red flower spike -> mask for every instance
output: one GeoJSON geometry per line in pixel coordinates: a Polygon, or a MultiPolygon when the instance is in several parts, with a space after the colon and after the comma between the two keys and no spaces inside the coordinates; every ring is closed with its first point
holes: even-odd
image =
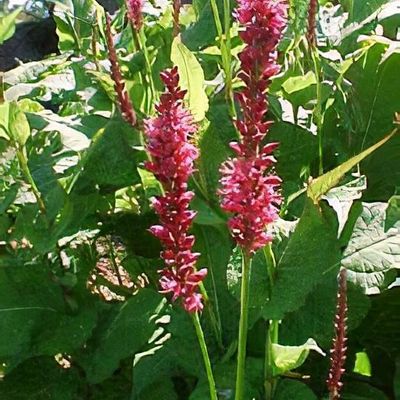
{"type": "Polygon", "coordinates": [[[132,25],[136,31],[139,31],[143,24],[142,12],[143,4],[143,0],[126,0],[127,14],[129,20],[132,25]]]}
{"type": "Polygon", "coordinates": [[[221,206],[224,210],[233,214],[229,222],[229,227],[236,242],[250,255],[271,241],[271,237],[265,233],[266,227],[278,218],[278,207],[281,201],[278,191],[280,179],[272,174],[270,170],[276,159],[270,154],[278,147],[278,143],[262,144],[273,122],[264,120],[268,109],[266,93],[271,78],[279,72],[280,68],[277,62],[277,47],[282,37],[287,21],[287,6],[283,0],[238,0],[238,7],[235,12],[236,19],[243,28],[240,35],[246,46],[240,54],[241,70],[239,76],[246,86],[235,96],[241,107],[242,115],[234,124],[241,135],[241,141],[229,144],[238,156],[224,163],[221,168],[221,188],[218,192],[222,199],[221,206]]]}
{"type": "Polygon", "coordinates": [[[128,94],[126,90],[124,80],[123,80],[117,56],[112,37],[111,28],[111,21],[110,16],[106,13],[106,35],[108,50],[108,57],[111,64],[111,76],[114,82],[114,86],[117,96],[119,108],[122,115],[125,120],[133,126],[135,126],[137,121],[135,112],[132,104],[128,94]]]}
{"type": "Polygon", "coordinates": [[[161,276],[160,283],[162,293],[172,293],[172,301],[181,298],[183,307],[189,312],[201,311],[203,307],[201,294],[198,293],[198,287],[208,273],[206,269],[196,270],[195,265],[200,254],[191,252],[195,239],[188,232],[197,213],[189,209],[189,204],[195,194],[187,190],[187,182],[194,169],[194,161],[198,156],[198,150],[189,141],[196,128],[191,114],[184,108],[182,100],[185,94],[179,87],[179,77],[177,67],[171,70],[162,72],[161,78],[166,87],[166,92],[161,95],[160,103],[156,107],[158,113],[157,117],[145,121],[145,132],[147,139],[147,149],[151,156],[151,161],[146,163],[146,168],[153,173],[161,183],[165,192],[163,196],[152,199],[152,204],[160,219],[160,225],[151,226],[150,232],[161,241],[164,248],[161,255],[166,267],[160,271],[161,276]]]}
{"type": "Polygon", "coordinates": [[[347,329],[347,276],[346,269],[342,268],[339,274],[337,301],[337,305],[335,319],[335,337],[333,340],[333,347],[331,350],[331,365],[327,381],[327,384],[330,395],[330,400],[336,400],[340,399],[340,391],[343,384],[341,381],[342,376],[345,371],[344,366],[346,358],[346,353],[347,349],[346,345],[347,339],[346,335],[347,329]]]}
{"type": "Polygon", "coordinates": [[[316,46],[316,20],[318,8],[318,0],[310,0],[308,12],[308,29],[306,35],[309,46],[314,47],[316,46]]]}

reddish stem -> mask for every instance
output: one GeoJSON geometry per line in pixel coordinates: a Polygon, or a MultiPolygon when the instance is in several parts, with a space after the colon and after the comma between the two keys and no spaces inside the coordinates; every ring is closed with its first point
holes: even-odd
{"type": "Polygon", "coordinates": [[[345,371],[344,364],[345,364],[347,347],[346,345],[347,339],[346,335],[347,329],[347,290],[346,269],[341,269],[339,274],[338,287],[337,302],[335,320],[334,327],[335,325],[335,337],[333,340],[333,347],[331,350],[331,366],[327,380],[327,384],[330,396],[330,400],[338,400],[340,397],[340,391],[343,385],[341,378],[345,371]]]}
{"type": "Polygon", "coordinates": [[[113,41],[111,30],[111,21],[110,16],[106,13],[106,37],[108,49],[108,57],[111,64],[111,76],[114,82],[114,86],[117,96],[119,108],[122,115],[125,120],[133,126],[135,126],[137,121],[136,114],[133,108],[133,106],[125,87],[125,83],[122,76],[116,52],[113,41]]]}
{"type": "Polygon", "coordinates": [[[308,13],[308,29],[306,35],[308,43],[309,43],[310,47],[316,47],[316,20],[318,8],[318,0],[310,0],[309,8],[308,13]]]}
{"type": "Polygon", "coordinates": [[[180,14],[181,0],[173,0],[173,37],[175,37],[180,33],[180,29],[179,20],[180,14]]]}

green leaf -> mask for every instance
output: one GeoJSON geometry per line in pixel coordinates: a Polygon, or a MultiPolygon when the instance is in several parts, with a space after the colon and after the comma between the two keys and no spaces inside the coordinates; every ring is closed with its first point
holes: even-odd
{"type": "Polygon", "coordinates": [[[355,365],[354,367],[353,372],[366,376],[371,377],[371,364],[367,353],[365,352],[359,352],[357,353],[356,354],[356,358],[355,365]]]}
{"type": "Polygon", "coordinates": [[[198,195],[191,201],[191,208],[197,212],[196,217],[194,221],[196,224],[203,225],[217,225],[226,223],[226,219],[221,216],[221,213],[214,209],[202,199],[198,195]]]}
{"type": "Polygon", "coordinates": [[[336,238],[336,222],[332,220],[332,215],[330,209],[320,208],[312,204],[311,200],[308,200],[303,213],[281,257],[277,262],[276,279],[273,287],[271,300],[264,305],[263,316],[267,319],[282,319],[286,313],[299,309],[306,300],[307,296],[329,271],[334,271],[338,270],[340,257],[339,244],[336,238]]]}
{"type": "Polygon", "coordinates": [[[394,380],[394,388],[395,398],[396,400],[400,399],[400,358],[399,356],[396,360],[396,370],[394,380]]]}
{"type": "Polygon", "coordinates": [[[284,379],[279,382],[274,399],[275,400],[317,400],[317,396],[313,392],[307,385],[301,382],[294,380],[284,379]]]}
{"type": "Polygon", "coordinates": [[[362,203],[362,210],[355,223],[352,234],[343,255],[341,265],[348,270],[348,279],[360,286],[368,292],[375,292],[386,287],[393,281],[396,276],[394,269],[400,268],[400,221],[398,221],[389,229],[385,230],[386,213],[388,206],[386,203],[362,203]]]}
{"type": "Polygon", "coordinates": [[[384,144],[394,136],[398,132],[395,130],[375,144],[369,148],[365,150],[356,156],[350,159],[334,169],[315,179],[308,185],[307,192],[308,196],[312,199],[315,204],[319,204],[318,203],[322,195],[323,195],[338,184],[345,174],[347,173],[364,159],[384,144]]]}
{"type": "MultiPolygon", "coordinates": [[[[397,70],[400,62],[400,54],[396,51],[387,58],[383,59],[386,51],[397,44],[387,40],[385,44],[376,42],[373,37],[363,44],[367,46],[368,50],[364,56],[360,58],[353,64],[344,77],[353,84],[346,103],[352,125],[343,134],[345,149],[351,144],[351,150],[355,154],[375,143],[394,127],[393,120],[394,113],[400,111],[400,97],[396,95],[400,90],[400,75],[397,70]]],[[[397,159],[400,149],[400,134],[363,161],[360,167],[361,173],[367,176],[368,186],[364,196],[369,201],[386,201],[394,192],[395,188],[398,184],[400,176],[400,164],[397,159]]]]}
{"type": "Polygon", "coordinates": [[[346,400],[389,400],[389,397],[386,396],[384,392],[367,383],[359,382],[346,382],[342,390],[341,399],[346,400]]]}
{"type": "Polygon", "coordinates": [[[400,219],[400,197],[399,195],[395,195],[389,199],[388,206],[386,213],[385,228],[385,230],[387,230],[394,226],[400,219]]]}
{"type": "Polygon", "coordinates": [[[88,380],[93,383],[98,383],[109,377],[118,367],[121,360],[131,356],[144,350],[148,342],[156,329],[156,320],[162,315],[160,315],[164,302],[163,298],[157,292],[147,289],[141,289],[139,293],[131,298],[123,304],[113,308],[109,314],[107,319],[96,329],[90,345],[82,355],[80,361],[86,372],[88,380]]]}
{"type": "Polygon", "coordinates": [[[140,177],[137,168],[144,159],[144,153],[132,147],[130,141],[135,145],[140,134],[122,121],[110,120],[104,129],[99,130],[93,139],[89,148],[83,158],[82,163],[82,170],[77,173],[79,174],[74,188],[78,191],[84,191],[91,187],[93,191],[96,185],[105,191],[113,191],[140,182],[140,177]]]}
{"type": "Polygon", "coordinates": [[[228,143],[235,138],[237,138],[237,134],[228,113],[228,109],[225,103],[212,103],[209,111],[206,116],[211,122],[205,131],[201,133],[198,142],[198,146],[200,150],[200,156],[197,162],[197,167],[199,171],[199,181],[203,188],[204,195],[211,204],[219,204],[219,200],[217,194],[217,189],[219,186],[220,174],[219,170],[222,163],[232,154],[229,148],[228,143]]]}
{"type": "Polygon", "coordinates": [[[57,26],[57,34],[59,38],[59,48],[61,52],[71,51],[72,50],[80,53],[84,53],[90,48],[93,31],[92,28],[97,22],[101,26],[101,21],[104,15],[104,9],[95,0],[71,0],[65,3],[60,2],[57,3],[57,13],[53,17],[57,26]]]}
{"type": "Polygon", "coordinates": [[[192,52],[181,42],[179,37],[176,37],[172,43],[171,54],[171,60],[178,68],[180,79],[180,85],[182,89],[187,90],[187,94],[185,97],[188,103],[188,106],[196,122],[202,121],[205,117],[205,114],[208,109],[208,98],[204,89],[204,73],[200,64],[192,52]]]}
{"type": "MultiPolygon", "coordinates": [[[[200,11],[198,20],[182,32],[182,41],[190,50],[195,51],[205,47],[214,43],[217,35],[212,9],[209,0],[208,2],[203,3],[201,8],[196,6],[196,2],[192,2],[196,8],[196,11],[200,11]]],[[[219,4],[220,9],[222,9],[222,2],[218,0],[217,1],[219,4]]]]}
{"type": "Polygon", "coordinates": [[[224,336],[224,340],[228,343],[236,338],[237,334],[238,320],[239,310],[238,303],[228,289],[227,267],[232,251],[232,245],[229,233],[225,226],[219,226],[201,225],[195,224],[193,231],[196,238],[195,250],[201,254],[197,263],[198,267],[208,267],[208,274],[204,283],[208,293],[213,310],[216,316],[217,322],[224,336]]]}
{"type": "MultiPolygon", "coordinates": [[[[385,350],[392,358],[400,356],[400,336],[398,333],[400,329],[400,314],[398,311],[400,308],[400,287],[395,287],[377,296],[372,296],[372,305],[369,313],[361,325],[355,330],[353,334],[361,344],[367,348],[377,348],[385,350]]],[[[376,373],[373,368],[374,375],[376,373]]]]}
{"type": "Polygon", "coordinates": [[[157,344],[153,342],[150,350],[135,357],[134,365],[133,384],[135,395],[141,399],[142,393],[147,393],[152,392],[151,388],[161,379],[166,380],[187,375],[198,377],[205,377],[202,358],[191,318],[183,309],[179,307],[168,310],[168,316],[162,324],[160,320],[160,337],[168,339],[161,343],[157,344]]]}
{"type": "Polygon", "coordinates": [[[314,339],[309,338],[307,342],[300,346],[287,346],[276,344],[272,344],[272,354],[274,365],[274,371],[275,375],[281,375],[287,372],[300,367],[304,363],[308,356],[310,351],[312,350],[317,352],[323,356],[325,356],[325,354],[318,346],[314,339]]]}
{"type": "Polygon", "coordinates": [[[42,357],[31,359],[25,362],[10,374],[6,376],[4,380],[0,381],[0,397],[5,400],[24,400],[28,399],[33,400],[73,400],[77,398],[82,383],[79,376],[77,369],[73,368],[63,369],[54,359],[54,357],[42,357]]]}
{"type": "MultiPolygon", "coordinates": [[[[334,331],[334,327],[333,323],[336,310],[337,279],[335,271],[326,275],[324,279],[307,297],[305,304],[299,309],[287,315],[281,324],[279,338],[281,344],[302,344],[310,337],[314,338],[321,347],[326,350],[330,348],[334,331]]],[[[370,309],[370,298],[364,294],[360,288],[349,282],[347,290],[348,316],[348,321],[347,325],[349,334],[361,324],[368,313],[370,309]]]]}
{"type": "Polygon", "coordinates": [[[339,238],[346,224],[349,214],[349,213],[354,201],[361,198],[363,190],[367,189],[367,184],[365,176],[360,177],[342,186],[333,188],[325,195],[322,198],[326,200],[330,206],[334,209],[337,215],[339,224],[338,231],[338,236],[339,238]]]}
{"type": "Polygon", "coordinates": [[[17,9],[10,13],[10,14],[0,17],[0,44],[12,37],[15,31],[16,20],[21,12],[23,8],[17,8],[17,9]]]}
{"type": "Polygon", "coordinates": [[[308,87],[317,83],[316,78],[314,72],[310,71],[304,75],[291,77],[286,80],[282,85],[283,89],[289,94],[302,90],[308,87]]]}

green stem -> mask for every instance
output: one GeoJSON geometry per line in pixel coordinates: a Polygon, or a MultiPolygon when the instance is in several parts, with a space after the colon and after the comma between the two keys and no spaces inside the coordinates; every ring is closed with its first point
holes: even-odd
{"type": "Polygon", "coordinates": [[[323,165],[323,152],[322,129],[323,122],[322,107],[322,84],[320,76],[320,66],[318,54],[317,49],[312,48],[311,52],[316,80],[317,95],[315,111],[314,111],[317,128],[318,143],[319,161],[319,175],[322,175],[324,170],[323,165]]]}
{"type": "Polygon", "coordinates": [[[231,21],[230,12],[231,14],[230,5],[230,0],[224,0],[224,18],[225,44],[225,48],[226,52],[224,70],[225,74],[226,86],[226,97],[229,103],[231,115],[232,117],[236,117],[236,112],[234,102],[233,90],[232,85],[232,70],[231,65],[232,65],[231,42],[230,29],[231,25],[231,21]]]}
{"type": "Polygon", "coordinates": [[[241,303],[239,327],[238,352],[237,365],[235,400],[244,400],[245,369],[246,352],[247,340],[248,321],[249,303],[249,291],[250,281],[251,259],[250,255],[245,251],[243,251],[242,264],[241,303]]]}
{"type": "Polygon", "coordinates": [[[193,321],[203,358],[205,368],[209,385],[210,395],[210,400],[218,400],[216,389],[215,382],[212,370],[211,363],[208,352],[207,347],[205,340],[204,333],[201,326],[199,316],[197,312],[193,314],[193,321]]]}
{"type": "Polygon", "coordinates": [[[27,180],[31,187],[34,195],[36,199],[40,210],[42,214],[46,214],[46,208],[43,200],[42,199],[40,192],[38,189],[29,169],[28,162],[26,157],[24,148],[22,148],[18,146],[16,150],[18,161],[19,161],[20,167],[25,178],[27,180]]]}
{"type": "Polygon", "coordinates": [[[272,400],[275,392],[277,381],[275,372],[275,368],[272,353],[272,344],[278,343],[279,335],[279,321],[275,320],[271,320],[269,326],[268,331],[266,337],[266,349],[264,370],[265,380],[264,378],[265,396],[266,400],[272,400]]]}
{"type": "Polygon", "coordinates": [[[146,39],[144,31],[144,28],[142,27],[139,32],[138,39],[139,44],[143,52],[144,57],[145,61],[145,66],[147,74],[148,83],[149,83],[151,97],[149,100],[148,108],[148,112],[150,112],[152,108],[152,104],[158,100],[156,97],[156,92],[154,82],[152,75],[152,70],[151,66],[149,53],[146,44],[146,39]]]}
{"type": "MultiPolygon", "coordinates": [[[[264,376],[265,400],[271,400],[273,397],[277,382],[275,374],[273,357],[272,356],[272,346],[274,343],[278,343],[279,327],[279,321],[275,320],[270,320],[268,330],[266,335],[264,369],[264,376]]],[[[277,267],[275,256],[272,249],[272,245],[269,244],[263,248],[264,255],[266,262],[270,285],[270,291],[269,296],[271,300],[273,287],[275,280],[276,267],[277,267]]]]}
{"type": "Polygon", "coordinates": [[[267,272],[269,279],[270,292],[269,295],[270,299],[272,296],[272,290],[275,278],[276,261],[275,256],[273,252],[271,244],[267,244],[263,249],[264,256],[266,261],[267,268],[267,272]]]}
{"type": "Polygon", "coordinates": [[[230,0],[224,0],[224,27],[225,33],[223,30],[218,8],[216,0],[211,0],[211,6],[215,23],[216,28],[219,39],[222,62],[222,67],[224,72],[225,78],[225,89],[226,97],[229,103],[229,107],[231,116],[234,117],[236,116],[236,111],[234,105],[234,101],[232,88],[231,57],[230,23],[230,0]]]}
{"type": "Polygon", "coordinates": [[[218,7],[216,1],[217,0],[211,0],[211,6],[213,13],[213,15],[217,32],[218,36],[219,36],[220,40],[223,39],[223,35],[222,24],[219,15],[218,7]]]}

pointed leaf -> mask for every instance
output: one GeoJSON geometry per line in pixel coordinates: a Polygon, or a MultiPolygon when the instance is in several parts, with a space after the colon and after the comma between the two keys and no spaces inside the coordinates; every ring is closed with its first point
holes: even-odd
{"type": "Polygon", "coordinates": [[[308,197],[312,199],[315,204],[318,204],[322,196],[339,183],[343,176],[369,155],[379,148],[389,140],[397,133],[397,128],[388,135],[377,143],[372,146],[334,169],[315,179],[311,183],[308,187],[307,191],[308,197]]]}
{"type": "Polygon", "coordinates": [[[325,354],[318,346],[314,339],[309,338],[306,343],[300,346],[285,346],[277,344],[272,344],[272,353],[273,359],[275,366],[274,371],[276,375],[280,375],[297,368],[303,364],[307,358],[311,350],[313,350],[325,357],[325,354]]]}

